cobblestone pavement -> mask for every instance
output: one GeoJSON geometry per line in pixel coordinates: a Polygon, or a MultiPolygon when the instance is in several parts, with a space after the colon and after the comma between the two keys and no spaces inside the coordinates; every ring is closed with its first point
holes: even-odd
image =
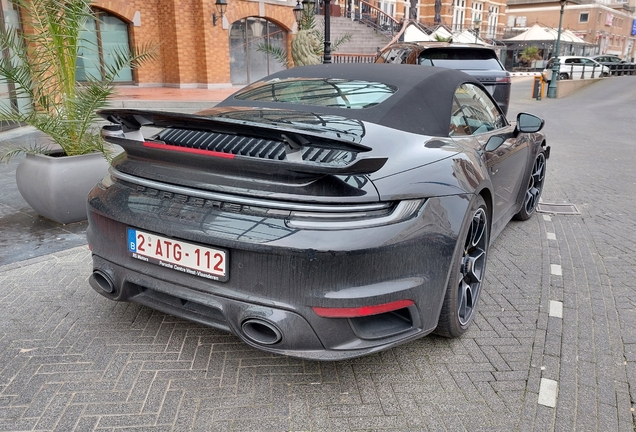
{"type": "Polygon", "coordinates": [[[236,337],[133,304],[113,303],[96,294],[87,284],[92,265],[87,247],[81,246],[0,267],[0,431],[240,430],[251,431],[346,431],[350,430],[499,431],[633,431],[636,394],[636,309],[635,258],[636,154],[629,125],[636,123],[636,76],[606,79],[564,99],[536,101],[529,98],[529,81],[515,81],[516,95],[510,112],[529,111],[547,118],[546,130],[552,150],[543,200],[548,203],[574,203],[581,215],[538,214],[527,222],[511,222],[491,248],[487,281],[474,327],[461,338],[452,340],[430,336],[372,356],[341,362],[313,362],[266,354],[248,347],[236,337]]]}

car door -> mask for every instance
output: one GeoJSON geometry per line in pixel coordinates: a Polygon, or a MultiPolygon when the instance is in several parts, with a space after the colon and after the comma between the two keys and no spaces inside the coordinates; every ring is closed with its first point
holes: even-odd
{"type": "Polygon", "coordinates": [[[581,76],[582,68],[581,63],[579,58],[567,58],[564,62],[562,67],[560,69],[561,74],[566,73],[569,79],[579,79],[581,76]]]}
{"type": "Polygon", "coordinates": [[[515,137],[515,128],[508,123],[498,106],[482,88],[472,83],[465,83],[458,88],[455,93],[453,112],[451,119],[451,138],[471,137],[475,142],[479,152],[487,168],[493,189],[493,232],[497,232],[500,225],[506,223],[511,215],[515,211],[529,155],[529,148],[528,143],[515,137]]]}
{"type": "Polygon", "coordinates": [[[603,71],[603,66],[595,61],[591,59],[582,58],[581,61],[583,68],[581,77],[582,75],[585,79],[590,78],[600,77],[603,71]]]}

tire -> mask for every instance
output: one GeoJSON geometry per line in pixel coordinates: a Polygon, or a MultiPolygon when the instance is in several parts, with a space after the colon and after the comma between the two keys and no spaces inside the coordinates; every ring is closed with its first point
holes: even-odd
{"type": "Polygon", "coordinates": [[[525,191],[521,210],[513,217],[516,220],[524,221],[530,219],[534,213],[539,202],[544,184],[546,171],[546,159],[544,153],[542,152],[537,155],[535,160],[527,182],[527,186],[525,191]]]}
{"type": "Polygon", "coordinates": [[[569,75],[566,73],[559,73],[559,80],[565,80],[569,79],[569,75]]]}
{"type": "Polygon", "coordinates": [[[490,226],[488,209],[482,196],[477,196],[472,202],[458,240],[462,248],[460,254],[451,265],[451,274],[446,291],[435,334],[446,337],[458,337],[465,333],[474,319],[484,279],[490,238],[490,226]]]}
{"type": "Polygon", "coordinates": [[[607,77],[610,75],[606,72],[603,72],[601,75],[601,77],[607,77]]]}

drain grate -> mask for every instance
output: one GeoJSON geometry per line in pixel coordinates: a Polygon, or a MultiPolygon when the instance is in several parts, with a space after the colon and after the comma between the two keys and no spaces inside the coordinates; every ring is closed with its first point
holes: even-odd
{"type": "Polygon", "coordinates": [[[571,215],[581,215],[576,205],[568,203],[564,204],[546,203],[540,203],[537,207],[536,211],[542,213],[560,214],[571,215]]]}

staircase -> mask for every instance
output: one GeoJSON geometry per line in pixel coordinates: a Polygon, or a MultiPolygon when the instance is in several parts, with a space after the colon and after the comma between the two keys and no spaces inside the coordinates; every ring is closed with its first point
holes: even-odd
{"type": "MultiPolygon", "coordinates": [[[[332,43],[348,33],[352,35],[352,39],[339,47],[335,53],[341,54],[377,54],[378,49],[385,47],[390,41],[388,37],[357,21],[351,21],[351,19],[343,17],[330,17],[330,38],[332,43]]],[[[315,16],[316,28],[322,30],[324,27],[324,17],[320,15],[315,16]]]]}

